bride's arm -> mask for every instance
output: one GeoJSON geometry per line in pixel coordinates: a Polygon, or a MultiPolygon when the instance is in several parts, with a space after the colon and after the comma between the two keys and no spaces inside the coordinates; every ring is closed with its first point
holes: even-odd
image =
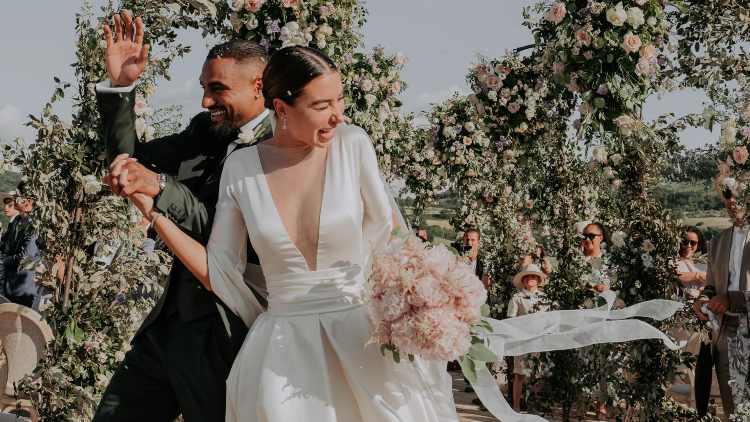
{"type": "Polygon", "coordinates": [[[151,214],[152,225],[160,237],[168,247],[185,266],[201,283],[209,291],[213,290],[210,282],[208,268],[206,247],[195,240],[184,232],[173,222],[154,210],[151,214]]]}

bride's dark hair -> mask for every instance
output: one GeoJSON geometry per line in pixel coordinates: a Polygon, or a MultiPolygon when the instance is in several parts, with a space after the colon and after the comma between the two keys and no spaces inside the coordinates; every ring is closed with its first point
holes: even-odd
{"type": "Polygon", "coordinates": [[[277,98],[282,100],[288,104],[293,105],[295,100],[302,92],[305,86],[312,80],[321,75],[339,70],[336,65],[325,53],[313,48],[300,46],[291,46],[280,49],[272,55],[268,64],[263,73],[263,92],[266,108],[274,110],[273,100],[277,98]]]}

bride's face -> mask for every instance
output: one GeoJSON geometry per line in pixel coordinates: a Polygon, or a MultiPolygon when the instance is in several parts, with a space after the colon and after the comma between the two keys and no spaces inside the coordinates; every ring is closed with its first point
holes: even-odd
{"type": "Polygon", "coordinates": [[[285,104],[284,110],[287,121],[287,131],[292,138],[317,147],[326,147],[335,136],[335,130],[338,125],[344,122],[344,99],[343,88],[339,72],[333,71],[319,76],[310,81],[304,88],[301,94],[292,105],[285,104]]]}

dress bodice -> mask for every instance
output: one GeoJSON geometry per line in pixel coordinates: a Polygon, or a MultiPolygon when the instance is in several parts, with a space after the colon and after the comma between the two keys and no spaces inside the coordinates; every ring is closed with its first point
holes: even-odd
{"type": "MultiPolygon", "coordinates": [[[[212,235],[208,245],[209,273],[212,286],[221,299],[234,309],[232,302],[239,301],[235,287],[224,292],[226,286],[235,286],[241,290],[243,263],[239,258],[246,248],[246,231],[259,258],[269,291],[273,291],[273,282],[287,275],[292,276],[329,270],[357,268],[363,273],[370,252],[376,247],[385,243],[390,232],[391,212],[390,202],[380,175],[374,150],[366,133],[356,126],[341,125],[330,145],[327,158],[320,216],[316,271],[311,272],[304,257],[291,240],[281,219],[262,168],[257,146],[249,147],[232,154],[225,165],[212,235]]],[[[283,197],[283,193],[275,192],[276,197],[283,197]]]]}

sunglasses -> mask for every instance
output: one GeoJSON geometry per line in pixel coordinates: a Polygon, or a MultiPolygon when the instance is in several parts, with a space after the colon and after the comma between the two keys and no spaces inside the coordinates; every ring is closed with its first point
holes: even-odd
{"type": "Polygon", "coordinates": [[[683,240],[682,243],[683,246],[697,246],[699,242],[694,240],[683,240]]]}
{"type": "Polygon", "coordinates": [[[581,234],[581,239],[586,239],[590,241],[592,241],[598,237],[602,235],[601,234],[591,233],[585,233],[581,234]]]}

